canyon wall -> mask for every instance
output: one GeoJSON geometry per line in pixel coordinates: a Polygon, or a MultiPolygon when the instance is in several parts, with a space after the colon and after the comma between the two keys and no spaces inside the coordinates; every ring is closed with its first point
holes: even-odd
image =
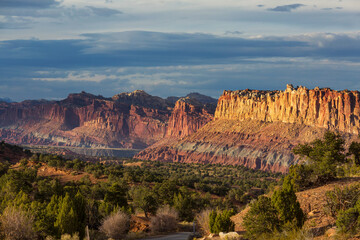
{"type": "Polygon", "coordinates": [[[219,98],[218,105],[215,114],[215,119],[257,120],[267,122],[275,122],[294,123],[303,124],[308,126],[319,127],[351,133],[355,134],[359,134],[360,123],[359,119],[360,115],[360,95],[358,91],[334,91],[328,88],[321,89],[317,88],[310,90],[304,87],[299,87],[295,89],[292,85],[287,85],[286,91],[259,91],[255,90],[231,91],[224,91],[223,95],[219,98]]]}
{"type": "Polygon", "coordinates": [[[152,96],[141,90],[137,90],[133,92],[118,94],[111,98],[106,98],[86,93],[70,94],[66,99],[59,101],[26,101],[18,103],[12,103],[0,102],[0,139],[10,143],[18,144],[41,145],[74,146],[100,148],[108,147],[115,148],[122,148],[143,149],[169,136],[177,137],[186,135],[195,131],[207,122],[200,116],[203,112],[209,120],[212,118],[215,106],[212,113],[208,113],[204,105],[193,99],[186,99],[187,105],[176,104],[175,109],[173,103],[159,97],[152,96]],[[172,127],[168,128],[169,117],[172,116],[172,127]],[[196,108],[189,102],[197,102],[196,108]],[[181,118],[181,124],[176,121],[177,117],[181,118]]]}
{"type": "Polygon", "coordinates": [[[142,159],[148,159],[164,161],[193,162],[230,164],[238,164],[257,169],[286,172],[291,165],[298,162],[299,158],[291,153],[291,149],[298,144],[308,142],[322,137],[326,130],[340,131],[346,139],[356,139],[359,132],[360,122],[360,106],[359,91],[334,91],[328,88],[322,89],[317,88],[310,90],[304,87],[295,88],[289,84],[285,91],[261,91],[255,90],[225,91],[218,101],[214,119],[194,133],[177,141],[154,145],[139,153],[136,157],[142,159]]]}
{"type": "Polygon", "coordinates": [[[215,104],[206,104],[200,103],[198,100],[187,97],[185,98],[180,98],[176,103],[169,120],[167,129],[166,133],[166,137],[182,138],[191,134],[195,132],[207,123],[212,120],[215,110],[215,104]]]}

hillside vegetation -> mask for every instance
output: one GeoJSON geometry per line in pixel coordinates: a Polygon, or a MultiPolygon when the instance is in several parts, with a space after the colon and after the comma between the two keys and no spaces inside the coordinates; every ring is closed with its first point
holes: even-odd
{"type": "MultiPolygon", "coordinates": [[[[164,163],[126,159],[118,160],[113,163],[107,160],[107,164],[87,162],[77,159],[69,160],[57,155],[34,154],[24,156],[16,161],[9,162],[6,158],[1,158],[0,185],[0,214],[1,232],[4,239],[57,239],[69,237],[82,239],[88,233],[84,230],[88,228],[91,239],[105,239],[109,238],[118,239],[131,238],[160,232],[175,231],[181,227],[178,223],[184,221],[190,222],[194,220],[195,216],[206,209],[217,209],[219,216],[225,216],[224,221],[252,200],[275,186],[281,175],[248,169],[240,166],[232,166],[168,163],[164,163]],[[227,215],[219,214],[224,211],[230,211],[227,215]],[[162,222],[167,224],[158,225],[162,222]]],[[[23,149],[19,147],[10,147],[15,152],[25,153],[23,149]]],[[[217,217],[216,223],[223,221],[221,217],[217,217]]]]}
{"type": "Polygon", "coordinates": [[[292,150],[303,158],[304,164],[292,166],[288,174],[284,177],[282,186],[271,193],[261,196],[250,204],[243,212],[232,218],[236,223],[236,229],[245,231],[245,236],[249,239],[310,239],[315,237],[323,239],[331,238],[336,239],[352,239],[357,237],[360,230],[360,193],[359,172],[360,143],[354,141],[346,148],[345,141],[340,134],[327,131],[322,139],[317,139],[310,143],[299,145],[292,150]]]}

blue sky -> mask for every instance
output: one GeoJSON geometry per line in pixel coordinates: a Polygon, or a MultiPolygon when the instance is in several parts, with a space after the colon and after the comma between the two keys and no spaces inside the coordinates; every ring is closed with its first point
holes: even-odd
{"type": "Polygon", "coordinates": [[[63,0],[0,0],[0,98],[10,98],[17,101],[28,99],[63,99],[70,93],[84,91],[109,97],[117,93],[142,89],[152,94],[164,97],[172,95],[180,96],[197,91],[217,98],[224,90],[251,89],[285,89],[286,84],[327,87],[342,89],[360,90],[360,4],[358,0],[301,0],[297,1],[281,0],[225,0],[221,1],[207,0],[63,0]]]}

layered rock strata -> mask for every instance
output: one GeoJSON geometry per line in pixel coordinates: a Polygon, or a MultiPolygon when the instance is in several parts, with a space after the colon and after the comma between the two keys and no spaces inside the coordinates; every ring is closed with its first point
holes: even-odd
{"type": "Polygon", "coordinates": [[[10,103],[0,102],[0,139],[10,143],[18,144],[72,146],[101,148],[105,147],[142,149],[157,142],[167,136],[184,136],[195,131],[206,122],[200,116],[203,112],[210,121],[208,110],[202,110],[202,104],[193,107],[189,104],[186,108],[176,107],[176,113],[172,114],[175,105],[161,98],[152,96],[143,91],[137,90],[131,93],[122,93],[110,98],[106,98],[83,92],[78,94],[71,94],[65,99],[61,101],[26,101],[19,103],[10,103]],[[177,129],[168,128],[168,122],[171,115],[181,116],[181,123],[176,123],[176,118],[172,117],[172,126],[177,129]],[[182,109],[186,112],[181,113],[182,109]]]}
{"type": "Polygon", "coordinates": [[[322,137],[327,129],[340,131],[346,139],[355,139],[359,132],[360,120],[360,108],[359,91],[334,91],[327,88],[323,89],[316,88],[312,90],[301,87],[295,88],[289,84],[285,91],[262,91],[254,90],[232,91],[225,91],[218,101],[214,119],[196,132],[178,141],[161,145],[157,144],[139,153],[136,157],[142,159],[148,159],[164,161],[193,162],[231,164],[240,164],[251,168],[282,172],[286,172],[290,166],[300,160],[291,153],[291,149],[298,144],[308,142],[322,137]]]}
{"type": "Polygon", "coordinates": [[[189,135],[195,132],[207,123],[212,120],[215,110],[215,105],[211,104],[203,104],[197,100],[189,97],[184,98],[180,98],[176,103],[168,122],[168,127],[166,133],[166,137],[170,137],[181,138],[189,135]]]}
{"type": "Polygon", "coordinates": [[[286,91],[253,91],[249,90],[239,91],[225,91],[219,99],[215,115],[215,119],[257,120],[267,122],[278,122],[303,124],[309,126],[325,128],[349,133],[358,134],[360,127],[360,93],[357,91],[335,91],[328,88],[321,89],[317,88],[310,90],[304,87],[295,88],[291,85],[287,85],[286,91]]]}

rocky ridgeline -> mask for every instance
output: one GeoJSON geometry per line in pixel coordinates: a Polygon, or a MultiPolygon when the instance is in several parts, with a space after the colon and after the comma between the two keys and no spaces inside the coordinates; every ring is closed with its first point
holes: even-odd
{"type": "MultiPolygon", "coordinates": [[[[111,98],[105,98],[101,96],[97,96],[84,92],[69,95],[66,99],[59,101],[26,101],[18,103],[12,103],[0,102],[0,139],[10,143],[19,144],[52,145],[65,146],[98,147],[129,148],[142,149],[168,136],[185,135],[195,131],[209,120],[213,113],[209,113],[205,110],[206,118],[201,118],[203,103],[193,107],[189,101],[187,108],[182,109],[186,112],[181,113],[182,108],[176,108],[176,114],[183,116],[181,124],[175,123],[176,131],[168,128],[168,122],[174,108],[174,103],[158,97],[152,96],[141,90],[137,90],[133,92],[118,94],[111,98]],[[199,123],[188,121],[201,121],[199,123]],[[190,130],[185,130],[187,125],[190,130]],[[187,118],[187,114],[192,115],[187,118]]],[[[197,97],[205,97],[198,93],[197,97]]]]}
{"type": "Polygon", "coordinates": [[[299,159],[291,153],[291,149],[298,144],[308,142],[317,138],[321,138],[326,130],[337,130],[343,133],[345,139],[355,139],[359,132],[360,122],[360,106],[359,91],[334,91],[327,88],[321,89],[317,88],[310,90],[304,87],[295,88],[291,85],[287,85],[286,91],[260,91],[256,90],[224,91],[223,95],[219,98],[213,122],[211,121],[194,133],[175,142],[166,142],[152,146],[139,153],[136,157],[143,159],[148,159],[164,161],[190,162],[207,163],[238,164],[252,168],[273,171],[286,172],[292,164],[298,163],[299,159]]]}
{"type": "Polygon", "coordinates": [[[328,88],[317,88],[310,90],[304,87],[295,88],[291,85],[287,85],[286,91],[260,91],[254,90],[232,91],[224,91],[223,95],[219,98],[218,105],[215,114],[215,119],[258,120],[268,122],[274,122],[278,121],[286,123],[293,123],[304,124],[308,126],[319,127],[355,134],[359,134],[360,124],[360,93],[357,91],[335,91],[328,88]]]}

